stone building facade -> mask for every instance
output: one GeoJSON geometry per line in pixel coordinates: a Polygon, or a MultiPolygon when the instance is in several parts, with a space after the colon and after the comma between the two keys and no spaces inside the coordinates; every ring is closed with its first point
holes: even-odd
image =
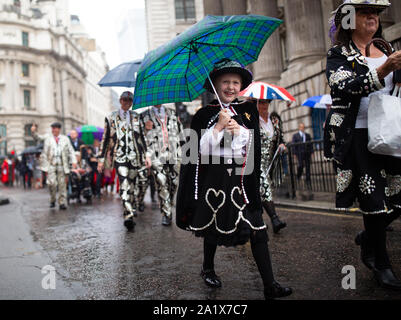
{"type": "MultiPolygon", "coordinates": [[[[155,49],[164,44],[178,35],[194,24],[205,18],[203,0],[145,0],[146,21],[147,31],[148,47],[150,51],[155,49]]],[[[200,98],[192,102],[184,103],[187,105],[189,113],[194,113],[196,109],[201,106],[202,102],[201,98],[200,98]]]]}
{"type": "Polygon", "coordinates": [[[87,114],[87,124],[94,125],[100,127],[104,126],[104,117],[113,110],[112,93],[112,89],[108,87],[101,87],[97,84],[104,76],[109,71],[109,67],[106,60],[105,54],[97,44],[95,39],[91,38],[87,33],[83,25],[81,24],[78,16],[71,16],[71,22],[70,33],[83,50],[83,67],[86,73],[85,84],[86,105],[85,110],[87,114]]]}
{"type": "MultiPolygon", "coordinates": [[[[49,132],[51,123],[58,121],[63,124],[63,131],[67,133],[73,128],[90,122],[92,112],[88,112],[88,99],[87,90],[92,72],[88,66],[88,53],[71,34],[70,16],[68,8],[68,0],[0,0],[0,136],[5,137],[0,148],[0,154],[14,150],[18,153],[28,146],[34,144],[30,131],[31,124],[35,123],[39,125],[39,133],[43,134],[49,132]]],[[[111,104],[111,95],[106,106],[108,109],[111,104]]],[[[99,70],[98,62],[96,61],[94,69],[99,70]]],[[[101,67],[105,69],[104,62],[101,67]]]]}

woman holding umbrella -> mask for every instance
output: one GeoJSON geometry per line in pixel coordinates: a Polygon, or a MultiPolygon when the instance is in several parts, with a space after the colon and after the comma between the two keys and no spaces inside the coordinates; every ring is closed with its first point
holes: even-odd
{"type": "Polygon", "coordinates": [[[260,116],[260,131],[262,155],[261,166],[261,191],[262,205],[269,216],[272,223],[274,233],[277,233],[288,225],[280,220],[276,212],[273,200],[271,172],[276,159],[280,159],[278,153],[283,152],[286,150],[282,128],[281,119],[277,113],[273,113],[269,114],[269,107],[272,100],[258,100],[258,109],[260,116]]]}
{"type": "Polygon", "coordinates": [[[271,172],[277,172],[278,165],[280,158],[280,153],[286,150],[282,126],[282,122],[280,117],[276,112],[269,113],[270,103],[274,100],[281,100],[291,104],[295,99],[288,91],[283,88],[263,82],[255,81],[248,88],[240,93],[241,96],[250,98],[256,101],[259,114],[261,146],[261,151],[262,155],[261,160],[260,192],[263,206],[270,218],[272,223],[274,233],[277,233],[288,225],[280,220],[276,212],[273,200],[272,185],[273,183],[271,177],[275,177],[274,182],[277,186],[280,182],[280,178],[271,172]]]}
{"type": "Polygon", "coordinates": [[[196,164],[183,164],[181,172],[177,203],[177,225],[183,229],[193,231],[197,237],[204,237],[204,259],[201,275],[207,285],[214,288],[221,287],[222,283],[214,270],[214,259],[217,246],[230,246],[244,245],[250,240],[253,255],[263,281],[265,298],[270,299],[287,296],[293,293],[291,289],[279,285],[274,279],[270,257],[266,227],[263,221],[260,193],[253,191],[260,188],[260,172],[261,150],[259,135],[259,115],[254,102],[239,102],[237,98],[241,90],[245,89],[252,81],[252,74],[238,62],[222,59],[215,67],[205,85],[208,90],[217,94],[219,101],[214,101],[206,107],[199,110],[192,120],[191,129],[196,130],[197,136],[194,147],[201,151],[196,164]]]}

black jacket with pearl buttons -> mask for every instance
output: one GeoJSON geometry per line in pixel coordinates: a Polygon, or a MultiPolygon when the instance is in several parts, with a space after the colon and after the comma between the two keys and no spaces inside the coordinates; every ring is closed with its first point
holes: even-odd
{"type": "MultiPolygon", "coordinates": [[[[245,175],[243,180],[244,186],[249,202],[247,208],[254,214],[262,214],[262,207],[260,193],[261,149],[260,131],[259,122],[259,113],[257,109],[256,102],[250,101],[241,102],[236,99],[231,105],[238,115],[237,122],[252,131],[252,145],[247,163],[253,170],[249,175],[245,175]]],[[[195,187],[197,165],[196,160],[189,163],[182,162],[180,174],[179,185],[177,195],[176,220],[177,226],[182,229],[187,230],[198,202],[195,198],[195,187]]],[[[197,142],[197,146],[192,146],[192,150],[199,150],[200,146],[200,140],[202,136],[202,130],[209,128],[218,121],[218,115],[221,109],[219,103],[215,100],[207,106],[199,110],[192,119],[191,128],[196,134],[196,138],[192,137],[192,142],[197,142]]],[[[199,173],[199,184],[202,185],[202,177],[204,173],[201,172],[202,168],[200,166],[199,173]]],[[[191,149],[187,151],[183,156],[190,158],[191,149]]],[[[188,145],[191,145],[191,141],[188,137],[188,145]]],[[[208,170],[205,164],[203,170],[208,170]]]]}
{"type": "MultiPolygon", "coordinates": [[[[352,136],[359,110],[360,103],[362,98],[366,97],[370,94],[383,88],[385,84],[384,80],[379,80],[376,70],[370,70],[366,60],[352,40],[348,46],[334,46],[328,52],[326,74],[331,91],[331,95],[333,100],[333,104],[325,124],[324,147],[324,151],[325,157],[329,160],[333,160],[340,164],[342,164],[350,149],[352,140],[352,136]]],[[[401,70],[394,73],[394,82],[400,82],[401,70]]],[[[381,51],[385,52],[384,48],[378,47],[381,51]]]]}

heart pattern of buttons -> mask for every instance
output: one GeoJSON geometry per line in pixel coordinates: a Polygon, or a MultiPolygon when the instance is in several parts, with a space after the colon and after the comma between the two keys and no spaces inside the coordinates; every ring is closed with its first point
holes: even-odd
{"type": "Polygon", "coordinates": [[[224,191],[220,190],[218,192],[214,189],[209,189],[206,194],[206,201],[209,207],[210,207],[214,214],[217,214],[218,210],[224,206],[226,199],[226,195],[224,191]],[[209,197],[211,193],[214,193],[215,198],[217,199],[222,193],[223,197],[221,204],[215,209],[209,200],[209,197]]]}
{"type": "Polygon", "coordinates": [[[235,187],[235,189],[234,187],[231,193],[231,200],[234,205],[242,212],[245,208],[246,206],[246,202],[243,206],[237,205],[239,204],[235,201],[234,196],[235,191],[239,191],[238,192],[241,197],[243,193],[242,191],[239,187],[235,187]]]}

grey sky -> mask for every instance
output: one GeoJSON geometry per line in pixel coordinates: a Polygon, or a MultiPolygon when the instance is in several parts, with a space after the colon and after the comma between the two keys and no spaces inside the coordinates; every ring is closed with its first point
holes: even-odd
{"type": "Polygon", "coordinates": [[[85,26],[86,30],[90,36],[96,39],[98,44],[106,54],[107,61],[110,67],[113,68],[121,63],[118,45],[117,36],[120,27],[121,19],[129,9],[141,8],[145,8],[145,0],[69,0],[70,12],[79,16],[82,24],[85,26]]]}

